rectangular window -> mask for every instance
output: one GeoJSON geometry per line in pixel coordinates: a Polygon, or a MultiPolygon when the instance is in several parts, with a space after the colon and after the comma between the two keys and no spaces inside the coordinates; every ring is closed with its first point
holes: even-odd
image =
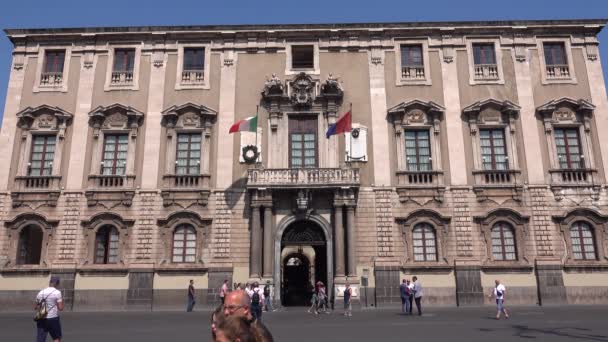
{"type": "Polygon", "coordinates": [[[582,153],[578,128],[558,128],[554,129],[556,149],[559,165],[561,169],[575,169],[584,168],[584,163],[582,158],[582,153]]]}
{"type": "Polygon", "coordinates": [[[422,46],[418,45],[401,45],[401,61],[402,67],[409,66],[422,67],[423,65],[422,46]]]}
{"type": "Polygon", "coordinates": [[[556,65],[567,66],[568,63],[566,55],[564,43],[560,42],[544,42],[543,45],[546,66],[554,66],[556,65]]]}
{"type": "Polygon", "coordinates": [[[113,72],[125,72],[132,73],[134,69],[135,57],[135,49],[116,49],[114,53],[114,59],[113,72]]]}
{"type": "Polygon", "coordinates": [[[291,46],[292,64],[292,69],[314,69],[314,45],[297,45],[295,46],[291,46]]]}
{"type": "Polygon", "coordinates": [[[473,44],[473,48],[474,62],[475,65],[496,65],[496,57],[495,53],[494,44],[480,43],[478,44],[473,44]]]}
{"type": "Polygon", "coordinates": [[[190,71],[200,71],[204,70],[205,58],[205,48],[184,48],[184,52],[183,69],[185,72],[190,71]]]}
{"type": "Polygon", "coordinates": [[[54,157],[56,137],[50,135],[46,136],[38,135],[32,137],[32,145],[28,175],[31,176],[48,176],[52,174],[52,166],[54,157]]]}
{"type": "Polygon", "coordinates": [[[175,173],[178,175],[193,175],[200,174],[201,143],[201,133],[185,133],[183,134],[178,134],[176,157],[176,164],[175,173]]]}
{"type": "Polygon", "coordinates": [[[101,175],[124,175],[126,168],[128,149],[128,134],[121,134],[119,135],[105,135],[104,140],[104,146],[101,171],[101,175]]]}
{"type": "Polygon", "coordinates": [[[479,131],[480,137],[480,141],[481,155],[483,167],[484,170],[508,170],[508,161],[505,144],[504,131],[503,129],[482,129],[479,131]]]}
{"type": "Polygon", "coordinates": [[[45,56],[43,72],[46,74],[50,73],[57,74],[62,74],[63,72],[65,57],[65,50],[48,50],[45,52],[45,56]]]}
{"type": "Polygon", "coordinates": [[[432,166],[429,132],[428,130],[409,130],[405,131],[406,159],[408,171],[432,171],[432,166]]]}
{"type": "Polygon", "coordinates": [[[290,168],[312,168],[317,167],[317,122],[316,118],[289,118],[290,168]]]}

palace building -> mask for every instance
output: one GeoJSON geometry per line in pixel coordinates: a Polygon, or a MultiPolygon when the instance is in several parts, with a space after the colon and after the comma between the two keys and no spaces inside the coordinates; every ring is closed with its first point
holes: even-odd
{"type": "Polygon", "coordinates": [[[356,301],[363,306],[381,306],[399,302],[400,279],[418,276],[424,287],[424,302],[430,305],[479,305],[492,303],[487,297],[497,278],[506,283],[510,304],[608,303],[608,133],[608,102],[596,37],[607,20],[553,20],[547,21],[431,22],[401,23],[10,29],[5,31],[13,45],[11,71],[0,137],[0,298],[0,307],[12,309],[29,308],[36,292],[54,275],[60,276],[68,310],[167,309],[184,307],[188,280],[194,279],[200,303],[215,306],[219,287],[226,278],[231,284],[255,281],[272,284],[276,304],[305,305],[315,283],[322,280],[338,302],[346,282],[352,285],[356,301]],[[327,129],[350,110],[353,131],[325,137],[327,129]],[[257,115],[257,131],[228,133],[234,122],[257,115]]]}

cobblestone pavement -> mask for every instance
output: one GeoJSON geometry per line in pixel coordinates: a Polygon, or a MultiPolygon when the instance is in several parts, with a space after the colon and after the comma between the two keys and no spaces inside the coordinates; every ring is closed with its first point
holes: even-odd
{"type": "MultiPolygon", "coordinates": [[[[355,311],[352,317],[345,317],[337,312],[327,315],[314,316],[307,313],[305,308],[291,308],[287,310],[265,314],[264,320],[277,341],[350,341],[401,341],[412,339],[419,341],[578,341],[608,341],[608,307],[592,306],[565,306],[561,307],[513,307],[510,320],[495,321],[493,307],[475,308],[429,308],[423,316],[401,316],[397,310],[386,309],[355,311]]],[[[93,342],[147,342],[210,341],[209,311],[199,311],[194,313],[176,312],[130,312],[64,313],[62,317],[65,342],[93,342]]],[[[0,341],[18,342],[35,340],[34,324],[29,313],[0,313],[0,341]]]]}

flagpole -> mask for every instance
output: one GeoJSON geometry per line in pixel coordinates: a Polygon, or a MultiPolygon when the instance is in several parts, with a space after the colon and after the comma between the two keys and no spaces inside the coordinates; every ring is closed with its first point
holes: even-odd
{"type": "Polygon", "coordinates": [[[349,131],[350,137],[349,136],[350,147],[349,151],[350,153],[349,158],[349,162],[352,162],[352,153],[353,155],[352,146],[352,142],[353,138],[352,133],[353,128],[352,127],[352,114],[353,116],[352,109],[352,101],[350,104],[350,125],[350,133],[349,131]]]}

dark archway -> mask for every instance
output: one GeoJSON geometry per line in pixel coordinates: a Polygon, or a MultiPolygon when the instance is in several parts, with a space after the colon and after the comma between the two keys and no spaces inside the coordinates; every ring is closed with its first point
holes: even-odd
{"type": "Polygon", "coordinates": [[[283,234],[281,241],[281,255],[285,249],[290,252],[281,259],[281,304],[287,306],[304,306],[309,304],[315,282],[321,281],[326,285],[328,280],[327,265],[327,242],[323,230],[315,222],[303,220],[301,221],[296,221],[289,225],[283,234]]]}
{"type": "Polygon", "coordinates": [[[33,265],[40,264],[43,238],[43,233],[40,227],[33,225],[28,225],[20,232],[18,244],[17,264],[31,264],[33,265]]]}

